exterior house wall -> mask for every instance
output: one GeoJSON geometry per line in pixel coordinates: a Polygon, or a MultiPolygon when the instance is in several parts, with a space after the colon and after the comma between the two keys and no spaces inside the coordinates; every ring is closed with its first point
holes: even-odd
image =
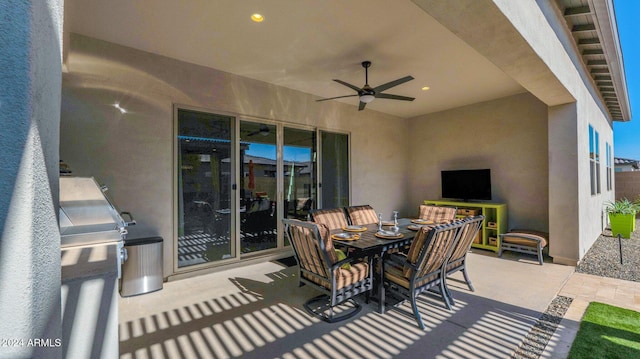
{"type": "Polygon", "coordinates": [[[0,322],[0,358],[62,358],[60,237],[57,217],[59,116],[61,77],[63,0],[38,1],[0,2],[0,13],[4,19],[0,23],[0,66],[2,73],[0,77],[0,104],[3,128],[0,132],[0,160],[2,167],[0,178],[0,322]],[[29,345],[28,340],[45,339],[50,345],[29,345]]]}
{"type": "Polygon", "coordinates": [[[576,103],[554,106],[549,108],[548,123],[549,135],[549,201],[552,206],[549,210],[550,245],[548,250],[554,257],[554,261],[563,261],[570,264],[578,258],[579,252],[579,230],[580,220],[579,199],[576,195],[579,191],[579,172],[577,122],[576,103]]]}
{"type": "MultiPolygon", "coordinates": [[[[461,0],[454,2],[436,2],[425,0],[412,0],[419,6],[510,76],[531,93],[550,108],[548,121],[549,181],[549,209],[550,253],[556,263],[576,264],[598,237],[603,227],[603,205],[613,198],[613,191],[603,190],[601,194],[592,196],[590,191],[588,126],[592,125],[600,134],[601,157],[606,142],[613,143],[613,129],[602,100],[589,72],[580,59],[579,50],[571,39],[571,34],[555,1],[461,0]],[[566,175],[567,168],[575,172],[576,187],[570,186],[557,179],[566,175]],[[576,105],[574,111],[568,111],[564,106],[572,103],[576,105]]],[[[601,179],[605,179],[606,167],[601,165],[601,179]]]]}
{"type": "MultiPolygon", "coordinates": [[[[68,72],[63,75],[60,156],[70,167],[74,175],[95,177],[110,188],[110,195],[121,209],[132,212],[138,222],[165,239],[164,254],[166,259],[174,258],[173,243],[173,202],[174,164],[173,104],[197,107],[207,111],[237,114],[241,118],[269,120],[351,133],[351,201],[355,204],[368,203],[386,215],[397,209],[404,215],[408,209],[405,177],[407,148],[407,120],[371,111],[357,111],[356,107],[336,102],[327,102],[317,105],[313,96],[292,90],[90,38],[72,35],[67,63],[68,72]],[[112,105],[117,102],[129,111],[123,115],[112,105]]],[[[174,272],[168,259],[164,267],[165,277],[174,272]]]]}
{"type": "MultiPolygon", "coordinates": [[[[606,189],[605,143],[613,144],[613,127],[604,104],[586,67],[578,59],[579,50],[568,40],[571,35],[560,12],[553,1],[528,2],[515,2],[503,0],[494,0],[495,4],[509,19],[531,47],[546,64],[555,76],[576,101],[575,120],[572,114],[568,115],[567,120],[576,122],[576,132],[566,131],[562,137],[550,132],[549,150],[552,161],[550,176],[559,172],[561,168],[574,168],[577,160],[577,192],[560,190],[566,185],[556,183],[560,188],[555,189],[550,199],[550,216],[557,219],[568,217],[569,221],[557,220],[550,227],[551,235],[550,242],[563,237],[564,244],[560,247],[550,246],[550,253],[556,262],[574,264],[578,262],[599,236],[606,223],[603,209],[606,202],[613,199],[615,193],[606,189]],[[601,194],[591,195],[591,187],[589,155],[589,124],[600,134],[600,165],[601,194]],[[564,141],[572,142],[575,135],[577,150],[574,157],[560,153],[564,141]],[[578,209],[577,228],[570,219],[573,216],[565,211],[567,205],[575,202],[574,197],[578,200],[578,209]],[[565,236],[567,228],[572,228],[576,231],[569,237],[565,236]],[[576,253],[569,253],[577,249],[576,253]]],[[[558,122],[559,119],[550,117],[550,121],[558,122]]]]}
{"type": "Polygon", "coordinates": [[[441,183],[440,174],[441,170],[491,168],[492,202],[499,202],[508,204],[508,223],[510,228],[528,228],[548,231],[548,197],[547,106],[530,94],[527,93],[413,118],[408,124],[412,138],[410,142],[409,187],[411,198],[426,199],[441,199],[441,183]]]}

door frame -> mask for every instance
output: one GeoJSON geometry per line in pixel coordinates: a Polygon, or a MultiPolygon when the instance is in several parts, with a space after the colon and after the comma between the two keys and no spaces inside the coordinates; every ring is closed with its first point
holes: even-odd
{"type": "Polygon", "coordinates": [[[315,185],[316,201],[315,207],[318,208],[322,202],[322,145],[321,136],[322,132],[329,132],[348,136],[349,204],[351,200],[352,189],[351,184],[351,170],[352,156],[351,133],[346,131],[246,115],[204,107],[174,103],[173,107],[172,132],[172,198],[171,209],[173,216],[172,225],[172,247],[171,260],[174,273],[169,276],[178,276],[190,272],[236,266],[242,263],[272,258],[278,258],[289,254],[291,250],[290,246],[284,246],[284,228],[282,221],[285,212],[281,210],[276,211],[277,219],[277,244],[276,248],[245,254],[241,254],[240,231],[240,219],[239,211],[240,201],[239,180],[238,176],[242,165],[239,161],[240,155],[240,120],[255,123],[262,123],[276,126],[276,193],[276,207],[282,209],[284,204],[284,143],[284,127],[315,132],[316,159],[315,157],[316,178],[315,185]],[[179,196],[177,184],[178,180],[178,114],[178,110],[194,111],[223,116],[231,117],[231,148],[230,178],[232,189],[230,205],[231,209],[230,239],[235,256],[231,258],[182,267],[178,267],[178,202],[179,196]]]}

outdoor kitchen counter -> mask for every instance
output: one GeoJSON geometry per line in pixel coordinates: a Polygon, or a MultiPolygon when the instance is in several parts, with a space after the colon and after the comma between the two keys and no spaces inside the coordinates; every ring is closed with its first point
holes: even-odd
{"type": "Polygon", "coordinates": [[[63,248],[61,250],[62,282],[99,276],[112,275],[118,276],[118,244],[114,242],[110,244],[106,244],[82,246],[78,246],[63,248]]]}
{"type": "Polygon", "coordinates": [[[118,325],[118,261],[119,249],[117,243],[109,243],[96,245],[61,248],[61,273],[62,277],[61,296],[63,312],[62,317],[63,358],[119,358],[118,325]]]}

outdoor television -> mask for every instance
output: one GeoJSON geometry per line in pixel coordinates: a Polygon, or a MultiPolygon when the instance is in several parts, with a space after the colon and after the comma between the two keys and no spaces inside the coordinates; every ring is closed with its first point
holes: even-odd
{"type": "Polygon", "coordinates": [[[441,180],[442,198],[461,200],[465,201],[480,200],[492,200],[491,189],[491,184],[490,169],[472,169],[470,170],[447,170],[441,171],[441,180]]]}

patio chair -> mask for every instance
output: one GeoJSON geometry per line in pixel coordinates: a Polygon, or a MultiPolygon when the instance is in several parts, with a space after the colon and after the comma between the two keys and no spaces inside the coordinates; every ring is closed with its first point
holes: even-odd
{"type": "Polygon", "coordinates": [[[331,230],[337,229],[341,229],[348,226],[347,218],[343,208],[335,208],[333,209],[312,209],[309,213],[310,220],[316,223],[321,223],[327,226],[331,230]]]}
{"type": "Polygon", "coordinates": [[[277,226],[277,221],[275,207],[275,202],[271,202],[268,198],[261,198],[252,200],[246,212],[241,213],[241,227],[244,233],[250,235],[245,239],[257,239],[260,241],[266,240],[265,235],[274,234],[277,226]]]}
{"type": "Polygon", "coordinates": [[[419,210],[419,218],[421,219],[433,221],[435,223],[450,223],[456,219],[457,207],[442,206],[426,205],[420,205],[419,210]]]}
{"type": "Polygon", "coordinates": [[[313,206],[313,198],[309,197],[305,197],[303,198],[298,198],[294,201],[288,202],[290,201],[285,200],[285,204],[287,209],[287,213],[290,218],[294,218],[302,220],[307,220],[309,212],[313,206]]]}
{"type": "Polygon", "coordinates": [[[354,206],[345,207],[345,212],[346,210],[348,220],[351,225],[364,225],[366,224],[377,223],[379,219],[377,214],[373,207],[369,205],[360,205],[354,206]]]}
{"type": "Polygon", "coordinates": [[[511,229],[508,233],[500,235],[500,239],[498,256],[501,257],[504,250],[536,255],[538,259],[539,264],[543,266],[543,249],[547,246],[549,237],[548,233],[529,229],[511,229]]]}
{"type": "Polygon", "coordinates": [[[339,261],[331,239],[328,229],[325,225],[291,219],[283,219],[285,231],[294,250],[294,255],[298,265],[299,286],[307,284],[323,292],[320,296],[315,297],[304,303],[304,308],[311,314],[331,323],[350,318],[361,310],[361,306],[352,298],[362,293],[366,293],[366,302],[368,303],[373,284],[372,265],[370,258],[367,263],[351,256],[339,261]],[[343,308],[338,315],[333,312],[335,307],[348,301],[353,305],[349,308],[343,308]]]}
{"type": "Polygon", "coordinates": [[[446,294],[445,283],[442,279],[442,273],[458,239],[463,222],[458,222],[431,227],[424,227],[418,230],[407,255],[399,254],[392,254],[383,261],[383,271],[384,283],[390,295],[399,295],[401,299],[410,300],[414,316],[420,328],[425,330],[416,302],[417,297],[426,290],[438,288],[443,301],[446,307],[451,311],[451,305],[446,294]]]}
{"type": "Polygon", "coordinates": [[[455,306],[455,302],[446,283],[447,277],[458,271],[462,271],[466,283],[471,291],[475,290],[469,278],[466,265],[467,255],[476,236],[481,228],[484,217],[485,216],[480,215],[464,219],[459,239],[454,247],[451,256],[446,265],[446,270],[443,274],[443,280],[445,283],[445,290],[451,304],[455,306]]]}

